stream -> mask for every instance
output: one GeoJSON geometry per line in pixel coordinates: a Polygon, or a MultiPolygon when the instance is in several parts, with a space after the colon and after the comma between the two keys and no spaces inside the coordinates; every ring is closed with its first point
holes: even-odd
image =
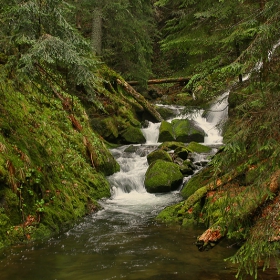
{"type": "MultiPolygon", "coordinates": [[[[23,280],[27,279],[40,280],[46,279],[51,280],[91,280],[127,279],[178,280],[193,279],[197,280],[208,279],[218,280],[235,279],[235,267],[223,260],[236,252],[235,248],[225,241],[220,242],[214,249],[206,252],[200,252],[194,244],[196,237],[203,232],[203,228],[182,229],[178,226],[168,226],[155,222],[154,217],[165,207],[182,200],[179,191],[163,194],[148,194],[143,185],[145,173],[148,167],[146,156],[158,146],[157,140],[160,123],[149,123],[149,127],[142,129],[147,141],[145,145],[136,145],[135,153],[128,153],[124,151],[128,146],[112,149],[112,153],[121,166],[120,172],[108,177],[111,187],[111,198],[99,201],[104,209],[86,217],[70,230],[46,241],[36,242],[30,244],[14,246],[1,251],[0,258],[0,280],[16,279],[23,280]]],[[[171,107],[178,112],[177,118],[193,118],[197,123],[207,134],[204,143],[214,147],[222,144],[222,137],[217,125],[227,117],[227,92],[211,107],[206,117],[202,117],[202,112],[186,116],[183,112],[183,107],[171,107]]],[[[267,273],[257,279],[274,279],[275,274],[267,273]]],[[[197,158],[198,162],[206,159],[206,155],[197,158]]]]}

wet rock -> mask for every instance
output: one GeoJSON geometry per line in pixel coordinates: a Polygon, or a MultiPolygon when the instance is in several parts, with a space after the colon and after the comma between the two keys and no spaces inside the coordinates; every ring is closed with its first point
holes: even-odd
{"type": "Polygon", "coordinates": [[[181,159],[185,160],[187,159],[190,152],[189,151],[187,148],[188,147],[177,147],[174,152],[175,156],[178,157],[183,158],[181,159]]]}
{"type": "Polygon", "coordinates": [[[160,150],[156,150],[151,153],[147,156],[147,160],[149,165],[155,161],[160,159],[168,162],[172,162],[172,158],[166,151],[159,149],[160,150]]]}
{"type": "Polygon", "coordinates": [[[172,124],[166,121],[163,121],[160,126],[159,131],[159,137],[158,141],[160,142],[173,141],[175,140],[173,133],[173,129],[172,124]]]}
{"type": "Polygon", "coordinates": [[[135,127],[131,126],[128,127],[128,128],[124,130],[121,134],[122,143],[134,143],[136,144],[141,143],[141,144],[146,142],[146,140],[140,128],[135,127]]]}
{"type": "Polygon", "coordinates": [[[165,120],[175,117],[177,113],[176,111],[169,108],[164,107],[160,106],[157,106],[156,108],[157,110],[160,114],[164,120],[165,120]]]}
{"type": "Polygon", "coordinates": [[[194,122],[186,119],[182,120],[181,120],[176,119],[171,122],[173,128],[174,136],[176,140],[177,141],[185,143],[188,143],[192,141],[199,142],[204,142],[204,139],[205,133],[201,128],[196,126],[194,122]]]}
{"type": "Polygon", "coordinates": [[[181,142],[171,141],[165,141],[167,142],[163,142],[160,146],[159,144],[159,148],[163,149],[167,151],[174,150],[179,147],[183,147],[183,148],[187,146],[185,144],[181,142]]]}
{"type": "Polygon", "coordinates": [[[192,141],[194,142],[190,142],[187,146],[187,148],[190,152],[195,153],[209,153],[211,151],[211,147],[206,146],[199,143],[192,141]]]}
{"type": "Polygon", "coordinates": [[[139,149],[137,148],[139,147],[131,145],[127,147],[124,151],[124,152],[129,153],[137,153],[135,152],[139,149]]]}
{"type": "Polygon", "coordinates": [[[168,192],[177,189],[181,184],[183,180],[183,176],[178,165],[171,162],[167,162],[163,160],[157,160],[150,165],[146,173],[145,178],[144,184],[147,192],[153,193],[168,192]]]}

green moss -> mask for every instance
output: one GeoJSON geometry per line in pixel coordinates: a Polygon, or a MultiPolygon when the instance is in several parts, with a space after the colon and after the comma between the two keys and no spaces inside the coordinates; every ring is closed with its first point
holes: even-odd
{"type": "Polygon", "coordinates": [[[189,154],[189,149],[188,151],[187,147],[177,147],[174,152],[174,155],[175,153],[176,157],[180,157],[181,159],[185,160],[187,159],[189,154]]]}
{"type": "Polygon", "coordinates": [[[183,202],[181,202],[174,205],[170,206],[167,207],[163,210],[157,215],[156,220],[166,223],[177,223],[182,220],[177,214],[178,210],[183,204],[183,202]]]}
{"type": "MultiPolygon", "coordinates": [[[[65,111],[60,101],[51,95],[43,95],[35,88],[31,88],[27,85],[21,85],[21,92],[16,91],[12,83],[2,83],[0,111],[0,207],[3,211],[0,215],[0,222],[1,226],[0,239],[0,244],[11,244],[28,240],[28,238],[35,239],[58,233],[65,227],[71,225],[81,217],[90,212],[97,199],[110,196],[110,188],[106,176],[119,170],[119,166],[101,139],[91,128],[87,114],[78,99],[71,96],[75,108],[73,117],[80,126],[80,131],[75,127],[70,120],[69,112],[65,111]],[[26,227],[21,226],[29,220],[30,224],[26,227]]],[[[70,97],[67,93],[63,92],[63,97],[70,97]]]]}
{"type": "Polygon", "coordinates": [[[159,146],[160,149],[167,150],[167,151],[174,150],[177,148],[181,147],[184,148],[186,147],[184,143],[180,142],[171,141],[167,141],[165,142],[164,142],[160,145],[159,146]]]}
{"type": "Polygon", "coordinates": [[[167,162],[163,160],[159,159],[150,165],[146,173],[144,183],[146,188],[148,192],[154,193],[159,192],[166,192],[177,189],[181,183],[183,178],[183,176],[178,165],[174,163],[170,162],[167,162]]]}
{"type": "Polygon", "coordinates": [[[171,118],[176,116],[176,113],[172,109],[160,106],[156,106],[156,108],[157,110],[164,120],[167,120],[171,118]]]}
{"type": "Polygon", "coordinates": [[[211,148],[207,146],[200,144],[196,142],[191,142],[187,145],[187,149],[191,152],[202,153],[209,153],[211,150],[211,148]]]}
{"type": "Polygon", "coordinates": [[[211,174],[210,169],[205,168],[200,172],[194,176],[185,184],[184,185],[181,191],[181,195],[182,195],[184,199],[186,199],[196,192],[196,191],[207,183],[208,183],[210,178],[211,178],[211,174]]]}
{"type": "Polygon", "coordinates": [[[148,153],[147,160],[149,165],[153,162],[159,159],[169,162],[172,162],[172,157],[171,159],[170,153],[169,155],[166,151],[159,149],[160,150],[156,150],[149,154],[148,153]]]}
{"type": "Polygon", "coordinates": [[[187,143],[191,141],[202,142],[204,142],[204,136],[205,134],[203,130],[195,126],[191,121],[185,119],[181,120],[176,119],[171,122],[173,128],[175,140],[180,142],[187,143]]]}
{"type": "Polygon", "coordinates": [[[131,126],[129,126],[125,131],[121,133],[121,136],[123,140],[123,143],[136,143],[134,144],[145,143],[146,141],[146,140],[140,128],[135,127],[131,126]]]}
{"type": "Polygon", "coordinates": [[[175,140],[173,133],[173,129],[172,125],[168,122],[166,121],[162,121],[159,130],[159,137],[158,141],[160,142],[173,141],[175,140]]]}

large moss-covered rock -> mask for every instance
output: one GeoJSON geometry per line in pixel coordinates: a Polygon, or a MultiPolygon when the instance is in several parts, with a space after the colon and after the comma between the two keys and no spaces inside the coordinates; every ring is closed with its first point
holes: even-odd
{"type": "Polygon", "coordinates": [[[200,128],[195,125],[192,121],[186,119],[182,120],[176,119],[172,121],[172,125],[175,139],[180,142],[188,143],[192,141],[200,142],[204,142],[204,140],[205,132],[200,128]]]}
{"type": "Polygon", "coordinates": [[[170,154],[169,154],[165,151],[161,149],[158,149],[154,151],[149,154],[148,153],[147,160],[149,165],[155,161],[160,159],[168,162],[172,162],[172,158],[171,158],[170,154]]]}
{"type": "Polygon", "coordinates": [[[172,124],[166,121],[163,121],[160,126],[159,131],[159,136],[158,140],[159,142],[174,141],[175,139],[173,133],[173,128],[172,124]]]}
{"type": "Polygon", "coordinates": [[[128,126],[130,127],[126,128],[123,132],[122,131],[120,136],[122,140],[121,143],[128,144],[141,144],[146,142],[146,140],[140,128],[135,127],[131,126],[128,126]]]}
{"type": "Polygon", "coordinates": [[[183,178],[183,176],[178,165],[174,163],[163,161],[165,160],[158,160],[156,161],[150,165],[146,173],[144,182],[146,190],[151,193],[168,192],[174,190],[175,190],[179,187],[182,182],[183,178]]]}
{"type": "Polygon", "coordinates": [[[166,141],[168,142],[163,142],[163,143],[159,145],[159,148],[167,151],[174,150],[179,147],[185,148],[186,146],[185,144],[181,142],[171,141],[166,141]]]}
{"type": "Polygon", "coordinates": [[[105,139],[110,142],[112,142],[116,139],[118,138],[119,134],[119,127],[118,129],[119,124],[116,118],[111,117],[108,117],[104,118],[95,118],[91,120],[90,121],[92,127],[105,139]]]}
{"type": "Polygon", "coordinates": [[[193,153],[195,152],[196,153],[207,153],[211,152],[211,147],[206,146],[202,144],[195,142],[190,142],[187,146],[187,150],[188,150],[193,153]]]}

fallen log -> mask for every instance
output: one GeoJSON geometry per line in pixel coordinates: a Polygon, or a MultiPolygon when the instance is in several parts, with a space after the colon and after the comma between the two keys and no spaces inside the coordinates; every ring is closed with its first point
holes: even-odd
{"type": "Polygon", "coordinates": [[[159,122],[163,121],[163,119],[161,116],[151,104],[146,100],[145,99],[141,94],[134,90],[135,89],[126,82],[119,79],[116,80],[119,85],[123,86],[123,87],[126,91],[129,94],[136,100],[137,100],[140,105],[146,110],[159,122]]]}
{"type": "MultiPolygon", "coordinates": [[[[147,83],[148,85],[155,84],[172,83],[179,83],[183,85],[187,84],[189,82],[190,78],[184,78],[180,77],[182,78],[172,78],[154,79],[148,80],[147,83]]],[[[139,81],[128,81],[127,83],[132,86],[137,85],[141,84],[140,83],[139,81]]]]}
{"type": "MultiPolygon", "coordinates": [[[[231,206],[226,207],[225,211],[227,212],[232,211],[232,216],[241,221],[247,216],[251,215],[266,202],[267,202],[268,196],[267,190],[274,194],[277,194],[280,188],[280,168],[271,175],[271,180],[265,183],[262,187],[256,188],[254,190],[247,193],[243,193],[241,197],[243,199],[237,203],[231,203],[231,206]]],[[[278,223],[274,221],[279,221],[275,218],[278,214],[272,215],[272,208],[276,209],[274,213],[278,213],[279,206],[277,205],[278,201],[277,198],[275,201],[271,201],[266,207],[262,209],[262,214],[256,224],[259,225],[259,229],[255,224],[254,228],[255,239],[261,239],[262,236],[264,236],[270,241],[280,241],[279,227],[278,223]],[[267,228],[274,230],[273,234],[267,234],[269,230],[266,230],[265,235],[260,224],[266,224],[267,228]],[[268,217],[270,213],[272,217],[268,217]]],[[[225,228],[222,233],[221,226],[217,225],[207,229],[202,235],[198,237],[196,245],[200,251],[211,249],[213,247],[226,235],[225,228]]],[[[227,223],[225,222],[221,222],[221,218],[219,222],[220,224],[227,223]]],[[[216,189],[209,185],[210,189],[216,189]]],[[[229,219],[229,215],[228,217],[223,219],[229,219]]],[[[252,236],[252,230],[251,235],[252,236]]]]}
{"type": "Polygon", "coordinates": [[[221,232],[221,231],[219,227],[215,228],[216,229],[211,228],[207,229],[197,240],[196,245],[200,251],[208,250],[215,246],[222,238],[224,236],[221,232]]]}

